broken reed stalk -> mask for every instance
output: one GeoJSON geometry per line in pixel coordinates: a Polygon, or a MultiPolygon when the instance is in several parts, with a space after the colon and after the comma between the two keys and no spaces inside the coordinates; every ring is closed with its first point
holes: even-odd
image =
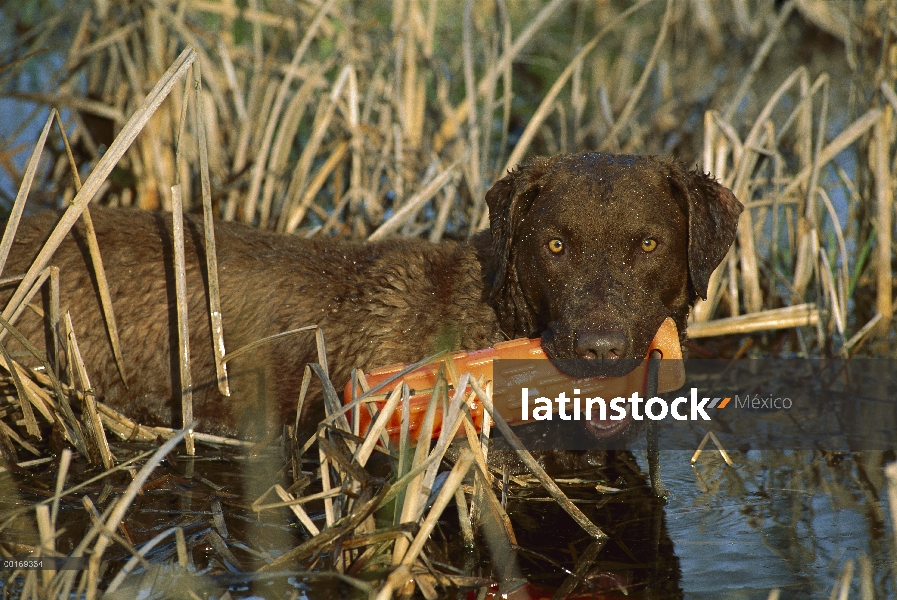
{"type": "Polygon", "coordinates": [[[340,489],[334,489],[296,498],[286,499],[282,499],[282,501],[273,503],[261,503],[272,491],[280,495],[277,489],[279,484],[274,484],[253,502],[251,506],[252,510],[258,513],[263,511],[277,508],[297,506],[306,503],[329,498],[334,498],[343,493],[340,489]]]}
{"type": "Polygon", "coordinates": [[[468,141],[469,153],[468,174],[470,182],[469,186],[475,196],[479,195],[481,183],[480,160],[480,144],[479,140],[480,134],[476,102],[475,79],[474,71],[472,21],[473,4],[472,0],[467,0],[464,5],[462,31],[462,48],[464,81],[466,98],[468,106],[468,141]]]}
{"type": "Polygon", "coordinates": [[[46,122],[27,162],[23,179],[18,189],[17,195],[12,207],[0,245],[0,274],[2,274],[20,219],[23,213],[26,200],[31,188],[49,132],[54,119],[58,113],[53,109],[46,122]]]}
{"type": "Polygon", "coordinates": [[[853,578],[854,564],[853,560],[848,558],[845,562],[841,574],[832,590],[832,598],[836,598],[838,600],[848,600],[851,584],[853,578]]]}
{"type": "Polygon", "coordinates": [[[845,320],[840,309],[840,302],[838,293],[831,270],[831,267],[824,249],[820,248],[818,255],[819,264],[817,270],[820,275],[821,283],[823,290],[823,298],[826,291],[828,293],[831,309],[832,320],[830,321],[835,325],[839,335],[843,337],[845,330],[845,320]]]}
{"type": "MultiPolygon", "coordinates": [[[[107,278],[89,209],[86,205],[81,217],[84,224],[88,247],[93,269],[93,273],[96,278],[103,313],[116,365],[124,386],[128,387],[124,361],[121,351],[121,346],[107,278]]],[[[77,172],[73,164],[73,170],[77,179],[77,172]]],[[[68,148],[68,140],[65,144],[68,148]]],[[[76,188],[81,186],[77,183],[76,188]]]]}
{"type": "MultiPolygon", "coordinates": [[[[381,433],[385,430],[386,426],[391,419],[399,403],[405,394],[406,384],[397,385],[389,396],[385,405],[381,407],[376,418],[369,428],[364,441],[357,449],[353,460],[358,463],[361,467],[365,466],[377,443],[381,442],[381,433]]],[[[361,407],[355,410],[360,411],[361,407]]]]}
{"type": "MultiPolygon", "coordinates": [[[[106,405],[98,402],[97,406],[100,417],[107,429],[123,441],[151,442],[159,438],[170,439],[179,431],[166,427],[141,425],[130,419],[106,405]]],[[[255,446],[254,442],[219,436],[193,431],[193,440],[216,446],[229,446],[249,449],[255,446]]]]}
{"type": "MultiPolygon", "coordinates": [[[[85,206],[81,216],[84,225],[90,258],[100,297],[101,306],[116,365],[124,386],[128,387],[118,330],[113,308],[107,279],[89,208],[85,206]]],[[[72,151],[67,134],[57,111],[54,109],[51,114],[56,117],[57,125],[67,154],[74,187],[76,194],[82,187],[77,164],[72,151]]],[[[58,328],[58,324],[51,314],[51,324],[55,338],[58,328]]],[[[58,298],[52,306],[58,306],[58,298]]]]}
{"type": "MultiPolygon", "coordinates": [[[[172,201],[172,217],[173,221],[172,230],[176,301],[178,344],[178,360],[180,376],[182,415],[182,423],[186,429],[193,420],[193,403],[192,376],[190,370],[190,357],[185,262],[184,251],[183,208],[181,200],[181,185],[175,185],[171,187],[172,201]]],[[[193,456],[195,452],[193,432],[191,426],[185,437],[186,451],[189,456],[193,456]]]]}
{"type": "Polygon", "coordinates": [[[78,345],[70,313],[66,310],[65,325],[67,344],[67,352],[84,392],[83,400],[86,414],[84,420],[85,429],[89,432],[103,464],[106,469],[111,468],[114,463],[114,458],[111,453],[102,423],[98,414],[93,390],[78,345]]]}
{"type": "MultiPolygon", "coordinates": [[[[48,279],[51,272],[49,267],[39,272],[37,279],[32,287],[26,292],[23,300],[16,310],[14,310],[8,322],[12,325],[16,323],[21,314],[26,310],[27,306],[48,279]]],[[[0,332],[0,341],[6,338],[7,330],[0,332]]]]}
{"type": "MultiPolygon", "coordinates": [[[[838,218],[836,210],[828,194],[824,188],[820,187],[817,191],[822,200],[832,225],[838,247],[838,253],[841,263],[838,267],[837,274],[833,275],[832,288],[834,295],[833,311],[837,310],[836,318],[839,326],[839,333],[843,336],[847,326],[847,295],[849,288],[849,275],[848,271],[849,257],[843,231],[838,218]],[[833,281],[837,279],[837,284],[833,281]]],[[[819,257],[826,256],[824,250],[819,257]]]]}
{"type": "Polygon", "coordinates": [[[689,325],[687,331],[689,338],[696,338],[729,335],[744,334],[754,332],[816,325],[819,321],[819,311],[814,304],[802,304],[795,306],[774,309],[701,323],[694,323],[689,325]]]}
{"type": "MultiPolygon", "coordinates": [[[[51,557],[57,555],[55,541],[56,533],[55,528],[50,518],[50,509],[45,505],[37,505],[35,509],[38,528],[40,545],[38,551],[39,556],[47,556],[51,557]]],[[[48,569],[41,572],[44,587],[48,587],[56,573],[55,569],[48,569]]]]}
{"type": "Polygon", "coordinates": [[[873,157],[874,162],[873,171],[876,193],[876,233],[877,237],[876,286],[877,292],[876,301],[877,313],[883,315],[879,330],[884,334],[889,330],[893,313],[891,255],[892,257],[892,222],[893,200],[891,171],[888,162],[890,146],[889,133],[886,126],[886,112],[882,112],[881,116],[876,122],[873,129],[874,144],[873,157]]]}
{"type": "MultiPolygon", "coordinates": [[[[330,388],[333,388],[329,375],[329,370],[327,358],[326,347],[323,331],[319,326],[315,331],[316,354],[321,373],[318,375],[324,380],[325,386],[329,384],[330,388]]],[[[331,403],[331,407],[336,409],[342,405],[337,401],[331,403]]],[[[325,401],[331,399],[333,395],[325,395],[325,401]]],[[[349,430],[348,423],[344,423],[347,431],[349,430]]]]}
{"type": "MultiPolygon", "coordinates": [[[[276,484],[273,489],[277,494],[286,504],[312,536],[319,534],[320,530],[314,523],[307,513],[300,505],[296,498],[284,489],[280,484],[276,484]]],[[[308,501],[308,496],[302,499],[308,501]]]]}
{"type": "Polygon", "coordinates": [[[572,594],[576,587],[586,581],[587,574],[592,567],[597,557],[606,544],[606,540],[600,540],[591,543],[577,560],[575,567],[567,576],[564,581],[554,594],[552,600],[566,598],[572,594]]]}
{"type": "MultiPolygon", "coordinates": [[[[320,436],[318,442],[319,473],[322,489],[324,494],[328,494],[333,491],[337,491],[341,488],[333,488],[331,480],[331,462],[323,446],[320,442],[323,436],[320,436]]],[[[334,507],[333,499],[335,495],[328,495],[324,497],[325,524],[328,529],[332,528],[338,517],[337,514],[339,507],[334,507]]]]}
{"type": "Polygon", "coordinates": [[[458,519],[462,534],[463,543],[465,548],[470,549],[475,548],[475,538],[470,518],[467,500],[463,489],[459,487],[455,493],[455,501],[458,513],[458,519]]]}
{"type": "Polygon", "coordinates": [[[492,521],[498,528],[497,533],[501,535],[496,541],[508,547],[519,544],[516,536],[510,517],[493,491],[493,480],[490,473],[484,472],[478,462],[478,468],[474,480],[473,500],[477,503],[476,510],[471,505],[471,512],[474,513],[470,518],[471,525],[480,525],[492,521]],[[483,506],[488,512],[484,513],[483,506]]]}
{"type": "Polygon", "coordinates": [[[59,268],[55,266],[47,267],[50,272],[49,326],[50,328],[50,348],[48,348],[48,360],[50,372],[57,376],[62,372],[62,348],[60,336],[61,336],[62,325],[60,305],[60,275],[59,268]]]}
{"type": "Polygon", "coordinates": [[[201,62],[194,64],[193,83],[195,90],[193,113],[199,157],[206,262],[208,283],[208,293],[213,352],[216,368],[216,377],[220,393],[226,397],[230,396],[226,365],[224,358],[226,351],[224,342],[217,257],[214,230],[214,214],[212,204],[209,171],[208,146],[206,136],[202,94],[201,62]]]}
{"type": "Polygon", "coordinates": [[[713,431],[708,431],[702,439],[702,440],[693,454],[690,461],[693,466],[704,449],[708,441],[712,441],[719,451],[722,457],[728,466],[733,467],[734,465],[731,459],[718,438],[713,431]]]}
{"type": "Polygon", "coordinates": [[[224,355],[223,362],[226,363],[267,343],[300,333],[310,331],[315,331],[318,329],[317,325],[310,325],[274,334],[250,343],[224,355]]]}
{"type": "Polygon", "coordinates": [[[54,529],[56,524],[59,508],[59,503],[72,458],[72,451],[68,448],[64,448],[60,456],[59,464],[57,468],[57,473],[55,490],[53,495],[50,516],[54,529]]]}

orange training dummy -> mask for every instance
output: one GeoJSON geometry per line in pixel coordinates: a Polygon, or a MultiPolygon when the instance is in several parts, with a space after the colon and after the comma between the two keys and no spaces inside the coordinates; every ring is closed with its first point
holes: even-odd
{"type": "MultiPolygon", "coordinates": [[[[456,375],[470,372],[473,379],[485,383],[494,379],[494,359],[523,359],[527,362],[509,363],[521,367],[503,374],[519,380],[518,374],[539,382],[538,395],[551,396],[556,389],[571,389],[575,386],[582,393],[606,398],[623,397],[645,392],[648,360],[644,361],[629,374],[619,377],[595,377],[584,379],[577,379],[559,372],[547,358],[538,339],[514,339],[483,350],[453,353],[451,357],[456,375]]],[[[440,367],[445,357],[420,367],[394,382],[386,389],[377,390],[361,401],[371,408],[363,407],[359,415],[359,431],[363,436],[371,422],[372,403],[381,411],[389,392],[403,380],[411,389],[409,434],[411,440],[416,440],[434,388],[440,367]]],[[[660,351],[662,359],[659,372],[658,393],[676,390],[684,384],[685,375],[677,327],[671,318],[667,318],[658,330],[645,358],[654,350],[660,351]]],[[[524,424],[521,410],[522,400],[518,394],[500,393],[497,389],[493,398],[495,408],[510,426],[524,424]]],[[[395,365],[373,370],[364,377],[367,389],[372,389],[404,370],[408,365],[395,365]]],[[[399,439],[402,410],[399,406],[386,426],[386,432],[395,442],[399,439]]],[[[469,404],[474,423],[479,432],[482,425],[484,410],[475,397],[469,404]]],[[[442,407],[437,405],[433,431],[434,439],[440,433],[442,421],[442,407]]],[[[346,404],[353,399],[352,381],[345,386],[344,395],[346,404]]],[[[361,395],[357,385],[355,397],[361,395]]]]}

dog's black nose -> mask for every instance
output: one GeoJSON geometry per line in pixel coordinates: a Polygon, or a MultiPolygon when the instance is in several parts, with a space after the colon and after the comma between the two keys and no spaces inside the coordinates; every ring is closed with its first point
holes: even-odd
{"type": "Polygon", "coordinates": [[[575,342],[575,351],[581,357],[589,359],[615,359],[625,356],[627,343],[626,335],[620,331],[610,330],[585,332],[577,334],[575,342]]]}

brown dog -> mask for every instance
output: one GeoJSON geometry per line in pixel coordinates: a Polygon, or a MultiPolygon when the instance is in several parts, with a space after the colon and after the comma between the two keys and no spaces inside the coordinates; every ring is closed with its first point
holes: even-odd
{"type": "MultiPolygon", "coordinates": [[[[481,349],[508,338],[541,336],[548,355],[573,374],[594,374],[595,358],[642,358],[660,322],[671,315],[684,335],[689,307],[698,296],[705,296],[709,277],[731,245],[742,206],[730,191],[703,174],[657,158],[590,153],[537,159],[508,174],[487,193],[492,228],[469,243],[431,244],[414,238],[365,244],[279,235],[228,222],[216,223],[224,335],[228,351],[276,333],[316,323],[324,330],[331,378],[339,390],[356,366],[366,370],[393,363],[413,362],[441,349],[481,349]]],[[[92,214],[110,286],[121,339],[128,386],[124,385],[112,357],[83,233],[77,228],[58,249],[53,262],[61,271],[61,305],[72,313],[80,348],[98,398],[146,424],[179,425],[180,411],[170,214],[94,208],[92,214]]],[[[211,341],[201,220],[185,218],[185,242],[194,405],[200,431],[246,438],[293,419],[304,363],[317,360],[313,333],[299,334],[267,344],[227,364],[233,395],[226,399],[217,390],[211,341]]],[[[45,212],[22,220],[4,274],[24,273],[59,216],[45,212]]],[[[37,311],[26,311],[16,326],[37,345],[45,340],[45,326],[37,311]]],[[[317,402],[308,418],[318,418],[324,413],[317,402]]],[[[604,366],[607,375],[622,369],[604,366]]]]}

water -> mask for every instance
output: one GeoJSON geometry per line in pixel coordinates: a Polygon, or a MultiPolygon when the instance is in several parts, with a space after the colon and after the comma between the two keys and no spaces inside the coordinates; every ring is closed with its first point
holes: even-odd
{"type": "MultiPolygon", "coordinates": [[[[734,467],[727,467],[715,449],[706,449],[692,469],[689,453],[682,451],[661,451],[663,481],[670,494],[664,512],[667,529],[681,568],[681,588],[686,598],[764,598],[774,587],[782,590],[784,598],[829,598],[848,560],[857,561],[868,556],[880,587],[877,598],[895,597],[894,583],[879,580],[889,570],[888,539],[893,540],[893,528],[890,524],[886,492],[881,488],[882,453],[870,452],[842,456],[832,465],[822,455],[808,451],[781,453],[773,451],[751,451],[745,454],[733,453],[734,467]]],[[[849,597],[859,597],[859,584],[854,580],[849,597]]],[[[638,453],[641,467],[646,468],[643,451],[638,453]]]]}
{"type": "MultiPolygon", "coordinates": [[[[883,468],[896,459],[892,444],[870,439],[832,441],[815,417],[837,418],[856,433],[856,423],[847,423],[821,391],[842,384],[814,376],[810,381],[789,366],[786,384],[803,386],[823,409],[818,416],[800,406],[802,395],[789,392],[801,412],[784,415],[775,411],[725,410],[725,417],[699,429],[663,422],[660,431],[660,468],[669,497],[665,502],[652,496],[648,483],[644,436],[637,438],[628,451],[607,452],[601,465],[566,475],[562,487],[580,510],[610,537],[598,546],[537,484],[511,485],[507,509],[518,541],[513,553],[484,527],[473,550],[463,547],[454,505],[445,510],[425,552],[431,561],[465,576],[503,580],[509,588],[518,579],[529,581],[522,589],[535,598],[549,598],[569,580],[572,598],[765,599],[773,588],[782,590],[782,598],[829,599],[848,563],[854,566],[848,598],[861,598],[861,573],[868,571],[877,598],[897,598],[893,574],[895,538],[883,468]],[[734,464],[729,467],[711,442],[692,465],[691,458],[704,429],[716,430],[734,464]],[[782,424],[797,423],[821,436],[805,445],[782,443],[782,424]],[[618,493],[596,490],[596,485],[619,489],[618,493]]],[[[188,550],[187,573],[176,566],[178,554],[172,537],[149,553],[150,571],[138,567],[118,591],[120,597],[162,597],[188,589],[215,598],[229,589],[234,598],[291,596],[314,598],[365,597],[332,575],[331,543],[294,563],[291,575],[248,574],[310,538],[298,519],[285,508],[256,512],[251,506],[273,483],[292,484],[278,449],[250,458],[236,451],[198,446],[198,457],[172,456],[155,471],[125,518],[126,534],[136,547],[174,525],[183,529],[188,550]],[[223,524],[215,519],[216,505],[221,507],[223,524]],[[224,542],[231,556],[220,552],[224,542]]],[[[12,509],[24,507],[28,514],[0,532],[0,540],[9,548],[36,544],[32,504],[50,496],[55,485],[56,467],[51,462],[28,470],[0,471],[0,524],[12,509]]],[[[60,551],[70,552],[91,525],[81,500],[86,494],[102,514],[123,492],[131,476],[122,471],[90,485],[62,502],[58,526],[66,529],[57,542],[60,551]]],[[[858,360],[841,405],[865,416],[866,429],[897,415],[897,410],[868,412],[863,407],[874,400],[863,385],[865,369],[858,360]]],[[[107,584],[130,555],[114,543],[106,553],[107,584]]],[[[875,385],[890,399],[889,374],[897,371],[872,361],[875,385]]],[[[121,461],[149,449],[153,445],[117,443],[112,450],[121,461]]],[[[82,481],[100,472],[77,459],[67,485],[82,481]]],[[[323,530],[323,504],[305,505],[312,520],[323,530]]],[[[387,564],[351,574],[361,578],[378,577],[387,564]]],[[[377,514],[379,529],[391,525],[389,514],[377,514]]],[[[769,369],[762,369],[762,385],[771,386],[769,369]]],[[[320,491],[314,481],[300,495],[320,491]]],[[[742,363],[750,373],[761,363],[742,363]]],[[[385,475],[389,464],[379,465],[377,475],[385,475]]],[[[7,589],[14,597],[20,588],[12,583],[7,589]]],[[[439,597],[458,597],[451,588],[439,597]]]]}

